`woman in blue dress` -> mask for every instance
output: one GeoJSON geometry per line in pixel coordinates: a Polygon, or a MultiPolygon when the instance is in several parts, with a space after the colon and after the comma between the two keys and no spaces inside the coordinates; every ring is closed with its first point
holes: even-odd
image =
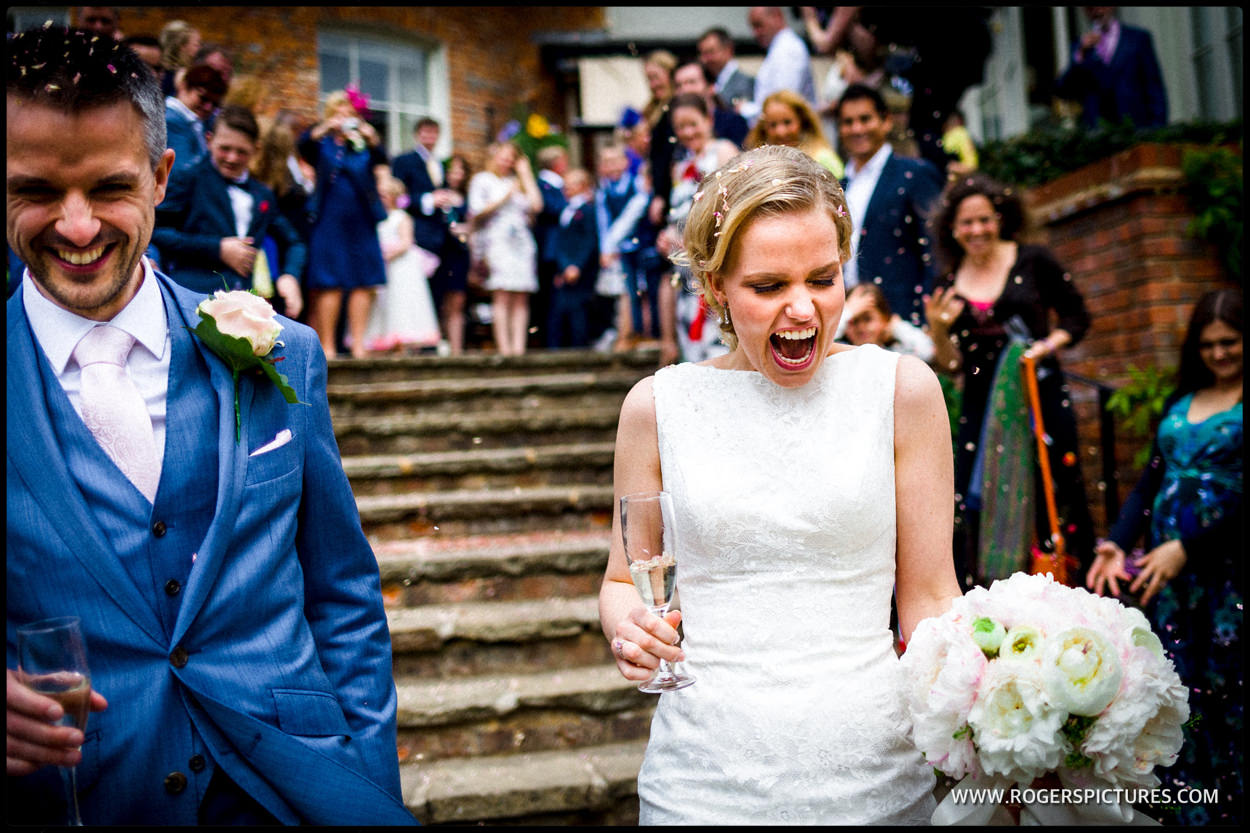
{"type": "Polygon", "coordinates": [[[1140,601],[1190,693],[1191,718],[1178,762],[1162,772],[1165,787],[1219,790],[1219,803],[1173,805],[1156,808],[1169,822],[1235,824],[1240,822],[1243,705],[1242,606],[1244,592],[1243,489],[1243,297],[1241,289],[1224,289],[1206,294],[1195,306],[1182,349],[1177,388],[1167,403],[1155,440],[1151,461],[1124,507],[1108,541],[1100,543],[1086,582],[1093,591],[1120,596],[1120,582],[1129,581],[1129,593],[1141,593],[1140,601]],[[1146,533],[1148,551],[1127,564],[1125,554],[1146,533]]]}
{"type": "Polygon", "coordinates": [[[376,225],[387,216],[377,191],[377,171],[389,167],[376,130],[362,118],[346,91],[337,91],[326,97],[325,119],[303,134],[298,147],[302,157],[317,169],[316,186],[309,205],[311,229],[305,282],[310,294],[310,322],[317,332],[327,357],[337,355],[337,328],[343,297],[346,293],[351,356],[365,356],[365,333],[377,287],[386,284],[385,268],[376,225]]]}

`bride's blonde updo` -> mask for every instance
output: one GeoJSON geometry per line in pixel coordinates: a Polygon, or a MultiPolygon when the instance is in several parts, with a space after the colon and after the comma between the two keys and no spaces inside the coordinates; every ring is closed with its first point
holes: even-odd
{"type": "Polygon", "coordinates": [[[673,262],[690,269],[699,291],[721,322],[722,338],[732,351],[738,341],[732,324],[712,291],[714,276],[722,272],[730,259],[736,240],[755,218],[821,209],[828,212],[835,225],[840,256],[844,263],[849,259],[852,225],[842,188],[828,170],[798,149],[774,145],[766,145],[740,155],[703,180],[688,217],[683,236],[683,249],[672,256],[673,262]]]}

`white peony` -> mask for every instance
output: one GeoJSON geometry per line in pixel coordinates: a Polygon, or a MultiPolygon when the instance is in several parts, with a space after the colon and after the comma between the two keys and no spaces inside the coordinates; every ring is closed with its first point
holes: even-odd
{"type": "Polygon", "coordinates": [[[1032,663],[998,661],[989,664],[969,716],[982,767],[987,774],[1005,776],[1017,781],[1027,782],[1058,767],[1063,757],[1064,743],[1060,730],[1066,718],[1065,712],[1050,703],[1038,668],[1032,663]]]}
{"type": "Polygon", "coordinates": [[[1108,707],[1119,691],[1123,673],[1121,663],[1111,642],[1097,631],[1084,627],[1072,627],[1057,633],[1048,639],[1042,655],[1042,678],[1052,702],[1074,715],[1095,716],[1108,707]]]}
{"type": "Polygon", "coordinates": [[[1016,625],[1007,632],[1000,647],[999,658],[1003,660],[1014,661],[1040,661],[1045,640],[1041,632],[1036,628],[1026,625],[1016,625]]]}
{"type": "Polygon", "coordinates": [[[977,694],[979,682],[987,666],[985,655],[972,641],[966,628],[949,615],[922,621],[916,628],[901,660],[901,665],[907,680],[908,704],[913,723],[913,741],[929,763],[953,778],[977,771],[977,757],[971,733],[967,727],[969,711],[977,694]]]}

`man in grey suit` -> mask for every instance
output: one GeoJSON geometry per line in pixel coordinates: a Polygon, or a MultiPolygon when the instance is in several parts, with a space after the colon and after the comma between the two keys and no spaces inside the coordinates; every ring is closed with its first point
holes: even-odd
{"type": "Polygon", "coordinates": [[[706,31],[697,42],[699,60],[706,69],[709,75],[715,78],[715,92],[728,104],[736,110],[740,102],[753,101],[755,89],[755,79],[741,70],[734,56],[734,44],[727,31],[719,26],[706,31]]]}

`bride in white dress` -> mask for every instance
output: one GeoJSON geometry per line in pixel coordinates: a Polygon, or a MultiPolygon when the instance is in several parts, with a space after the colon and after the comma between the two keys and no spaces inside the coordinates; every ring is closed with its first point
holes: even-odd
{"type": "Polygon", "coordinates": [[[949,426],[939,383],[927,364],[871,346],[851,347],[833,341],[844,302],[840,263],[848,256],[850,224],[842,191],[830,174],[800,151],[774,145],[743,154],[707,179],[684,232],[685,256],[721,325],[732,352],[700,363],[667,367],[635,386],[622,406],[615,456],[615,496],[663,488],[673,495],[677,524],[679,610],[661,619],[647,612],[629,578],[617,518],[599,606],[603,628],[624,677],[644,681],[662,660],[681,660],[696,683],[660,697],[638,786],[642,824],[927,823],[933,810],[934,774],[911,743],[890,619],[891,594],[895,596],[904,641],[922,618],[942,614],[960,592],[951,557],[953,481],[949,426]]]}

